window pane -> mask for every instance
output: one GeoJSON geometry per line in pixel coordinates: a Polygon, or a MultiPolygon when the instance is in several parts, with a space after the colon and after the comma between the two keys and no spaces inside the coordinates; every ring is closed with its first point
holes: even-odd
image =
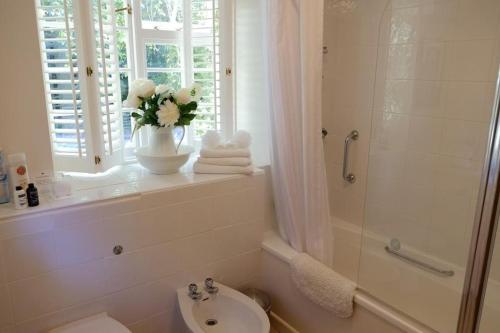
{"type": "Polygon", "coordinates": [[[180,68],[180,51],[178,45],[167,44],[151,43],[147,43],[146,46],[147,68],[180,68]]]}
{"type": "Polygon", "coordinates": [[[179,72],[148,72],[148,79],[150,79],[154,81],[156,85],[161,84],[166,84],[170,87],[174,89],[180,89],[181,87],[181,73],[179,72]]]}
{"type": "Polygon", "coordinates": [[[43,6],[57,6],[61,7],[64,6],[64,0],[41,0],[40,3],[43,6]]]}
{"type": "MultiPolygon", "coordinates": [[[[126,27],[127,25],[127,16],[126,18],[127,11],[125,10],[121,10],[123,11],[116,12],[115,16],[116,18],[116,23],[118,27],[126,27]]],[[[127,1],[125,0],[116,0],[114,1],[115,5],[115,9],[121,9],[127,7],[127,1]]]]}
{"type": "Polygon", "coordinates": [[[205,46],[196,46],[194,47],[193,48],[193,64],[194,68],[209,68],[213,69],[213,51],[211,47],[205,46]]]}
{"type": "Polygon", "coordinates": [[[123,138],[125,143],[130,142],[132,137],[132,121],[131,112],[135,110],[127,109],[123,109],[122,112],[123,133],[123,138]]]}
{"type": "Polygon", "coordinates": [[[213,98],[215,97],[215,90],[214,83],[213,72],[209,71],[210,72],[195,72],[194,74],[194,78],[195,82],[200,84],[202,87],[203,97],[202,95],[203,101],[204,102],[213,102],[213,98]]]}
{"type": "Polygon", "coordinates": [[[141,0],[141,9],[142,27],[145,29],[154,29],[174,31],[182,30],[183,26],[183,14],[182,10],[183,2],[182,0],[141,0]]]}
{"type": "Polygon", "coordinates": [[[127,32],[123,30],[118,30],[117,33],[117,41],[118,55],[119,67],[122,68],[126,68],[128,67],[127,46],[128,37],[127,36],[127,32]]]}
{"type": "Polygon", "coordinates": [[[127,99],[127,97],[129,89],[129,77],[128,73],[124,72],[120,73],[120,83],[121,97],[121,101],[123,101],[127,99]]]}

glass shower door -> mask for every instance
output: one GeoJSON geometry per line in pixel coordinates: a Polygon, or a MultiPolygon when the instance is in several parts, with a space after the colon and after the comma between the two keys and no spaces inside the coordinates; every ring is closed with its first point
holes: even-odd
{"type": "MultiPolygon", "coordinates": [[[[362,245],[358,281],[363,290],[439,332],[455,332],[458,318],[471,235],[488,137],[499,60],[500,38],[500,1],[447,0],[399,1],[388,1],[382,20],[379,39],[367,178],[362,245]]],[[[484,318],[489,316],[486,310],[484,318]]]]}
{"type": "Polygon", "coordinates": [[[500,229],[497,229],[490,269],[483,303],[479,329],[479,333],[497,333],[500,329],[500,229]]]}

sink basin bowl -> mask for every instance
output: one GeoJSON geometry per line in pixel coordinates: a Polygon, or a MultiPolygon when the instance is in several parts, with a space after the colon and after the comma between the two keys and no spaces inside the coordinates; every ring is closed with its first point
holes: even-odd
{"type": "Polygon", "coordinates": [[[181,146],[177,154],[171,155],[155,155],[151,153],[149,147],[148,146],[137,149],[136,154],[137,159],[140,164],[154,174],[163,175],[177,173],[182,166],[188,161],[190,155],[194,150],[194,148],[190,146],[181,146]]]}
{"type": "Polygon", "coordinates": [[[192,300],[188,295],[187,287],[178,289],[177,293],[180,310],[185,323],[190,333],[270,333],[270,325],[268,317],[261,307],[254,301],[243,294],[233,289],[217,283],[219,290],[217,295],[210,295],[204,292],[202,299],[198,301],[192,300]]]}

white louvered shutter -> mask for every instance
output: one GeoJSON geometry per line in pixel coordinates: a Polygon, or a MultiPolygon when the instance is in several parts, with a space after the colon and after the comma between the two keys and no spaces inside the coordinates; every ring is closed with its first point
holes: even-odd
{"type": "Polygon", "coordinates": [[[208,130],[221,130],[221,119],[220,115],[221,107],[221,82],[220,69],[221,67],[219,25],[219,0],[191,0],[191,36],[192,58],[192,69],[193,81],[199,83],[203,86],[203,100],[199,103],[198,116],[193,123],[195,137],[201,136],[208,130]]]}
{"type": "Polygon", "coordinates": [[[93,0],[93,20],[95,36],[96,76],[98,91],[98,115],[95,115],[93,124],[99,128],[101,141],[100,158],[104,168],[106,169],[121,162],[122,156],[122,131],[121,108],[121,100],[118,55],[114,0],[93,0]]]}
{"type": "Polygon", "coordinates": [[[122,161],[121,116],[115,18],[113,0],[36,0],[48,115],[55,170],[89,172],[102,171],[122,161]]]}
{"type": "Polygon", "coordinates": [[[42,56],[43,74],[44,78],[49,125],[53,152],[56,169],[61,169],[79,171],[86,171],[85,166],[88,166],[88,149],[87,140],[88,136],[82,99],[81,84],[81,74],[79,70],[80,59],[78,49],[78,43],[75,24],[75,11],[73,1],[69,0],[38,0],[36,4],[38,20],[40,45],[42,56]]]}

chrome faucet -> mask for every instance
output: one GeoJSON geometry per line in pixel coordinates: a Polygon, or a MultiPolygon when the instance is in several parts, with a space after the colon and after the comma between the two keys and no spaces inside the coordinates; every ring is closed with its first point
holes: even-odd
{"type": "Polygon", "coordinates": [[[202,297],[202,292],[200,291],[198,291],[198,287],[197,284],[193,283],[190,283],[188,287],[188,296],[193,300],[200,300],[202,297]]]}
{"type": "Polygon", "coordinates": [[[214,280],[211,278],[206,278],[205,281],[205,289],[207,293],[215,295],[218,293],[219,289],[218,287],[214,285],[214,280]]]}

